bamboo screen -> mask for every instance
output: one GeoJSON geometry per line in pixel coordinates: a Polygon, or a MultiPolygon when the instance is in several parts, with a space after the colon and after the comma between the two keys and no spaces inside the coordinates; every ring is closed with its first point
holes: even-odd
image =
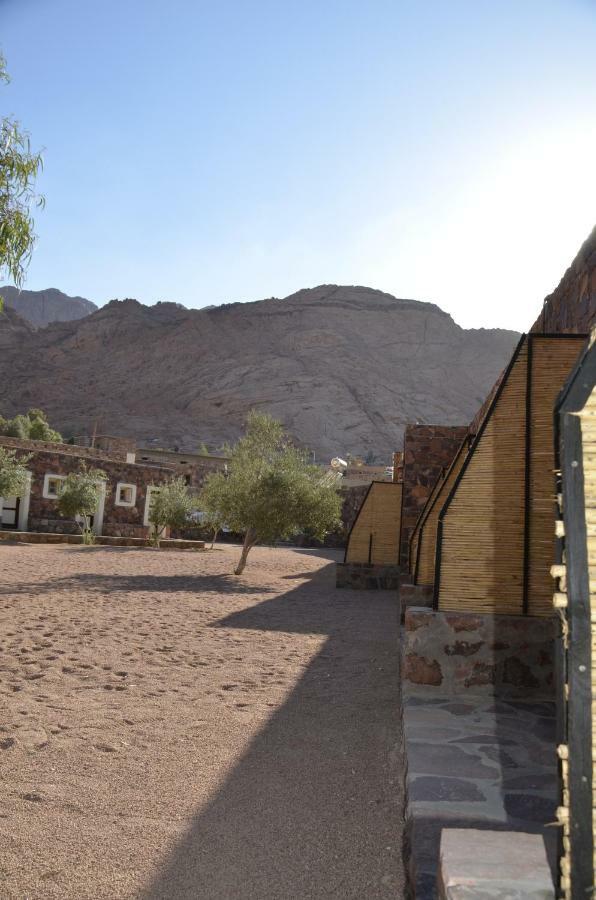
{"type": "Polygon", "coordinates": [[[438,521],[441,510],[462,468],[470,448],[470,441],[467,437],[462,443],[457,454],[439,486],[439,490],[430,500],[425,511],[425,516],[421,526],[414,572],[414,584],[430,586],[434,585],[438,521]]]}
{"type": "Polygon", "coordinates": [[[554,544],[555,496],[553,472],[555,467],[553,421],[553,412],[557,398],[576,362],[582,343],[572,338],[551,339],[534,334],[530,344],[531,382],[528,413],[529,423],[529,486],[528,531],[527,610],[529,615],[552,615],[552,583],[550,568],[554,560],[554,544]]]}
{"type": "Polygon", "coordinates": [[[441,609],[508,614],[552,615],[552,609],[546,598],[552,592],[546,579],[553,556],[554,502],[552,483],[554,460],[552,427],[554,399],[569,375],[581,346],[576,336],[531,336],[521,340],[453,488],[439,515],[435,593],[435,602],[441,609]],[[536,590],[536,598],[530,599],[530,590],[536,590]]]}
{"type": "Polygon", "coordinates": [[[441,512],[441,532],[438,536],[440,558],[440,576],[435,587],[441,609],[448,609],[511,613],[521,612],[523,603],[524,477],[525,463],[525,399],[527,376],[527,341],[519,344],[512,364],[501,385],[501,389],[480,430],[449,504],[441,512]]]}
{"type": "Polygon", "coordinates": [[[440,490],[446,474],[446,470],[442,469],[440,474],[434,484],[432,490],[410,537],[410,543],[408,561],[409,571],[414,574],[416,566],[420,536],[427,515],[437,494],[440,490]]]}
{"type": "Polygon", "coordinates": [[[346,563],[368,563],[384,565],[397,565],[399,556],[402,484],[390,482],[373,482],[364,499],[348,538],[345,559],[346,563]]]}
{"type": "Polygon", "coordinates": [[[558,442],[557,482],[560,517],[557,523],[557,563],[551,573],[558,581],[553,603],[562,616],[564,659],[559,666],[559,708],[557,741],[562,783],[561,805],[557,811],[557,817],[562,828],[562,854],[559,864],[561,896],[568,900],[579,900],[595,896],[596,876],[596,613],[596,346],[593,333],[592,342],[583,355],[557,404],[558,442]]]}

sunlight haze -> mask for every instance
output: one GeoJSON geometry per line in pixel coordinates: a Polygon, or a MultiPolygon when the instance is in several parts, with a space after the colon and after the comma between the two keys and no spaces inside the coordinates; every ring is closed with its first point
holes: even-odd
{"type": "Polygon", "coordinates": [[[596,4],[582,0],[533,0],[495,4],[469,2],[262,2],[253,3],[134,0],[90,4],[69,0],[0,0],[0,43],[12,80],[3,93],[3,112],[16,115],[30,133],[33,148],[44,148],[44,171],[38,187],[46,197],[46,210],[35,215],[38,240],[25,288],[55,287],[102,304],[113,298],[134,297],[145,303],[171,299],[190,307],[282,296],[323,283],[360,284],[439,305],[464,327],[528,328],[594,224],[596,136],[596,4]]]}

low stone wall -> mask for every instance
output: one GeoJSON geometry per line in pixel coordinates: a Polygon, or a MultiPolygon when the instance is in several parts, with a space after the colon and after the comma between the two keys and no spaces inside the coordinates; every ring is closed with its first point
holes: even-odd
{"type": "Polygon", "coordinates": [[[336,588],[393,590],[398,591],[400,568],[396,566],[391,566],[357,563],[336,563],[336,588]]]}
{"type": "MultiPolygon", "coordinates": [[[[45,534],[61,534],[80,535],[80,528],[74,521],[63,518],[36,517],[30,516],[28,525],[31,532],[37,532],[45,534]]],[[[149,530],[148,526],[125,523],[104,522],[102,529],[102,536],[145,539],[149,538],[149,530]]]]}
{"type": "Polygon", "coordinates": [[[408,569],[409,539],[435,482],[442,470],[450,465],[468,431],[468,425],[454,426],[428,425],[406,425],[404,437],[404,450],[400,550],[400,563],[404,569],[408,569]]]}
{"type": "MultiPolygon", "coordinates": [[[[83,538],[81,534],[77,534],[53,532],[18,532],[10,530],[0,531],[0,542],[15,543],[27,543],[31,544],[52,543],[83,544],[83,538]]],[[[101,546],[139,547],[152,547],[150,541],[145,538],[106,536],[107,535],[96,536],[94,543],[101,546]]],[[[177,539],[165,539],[160,542],[160,549],[181,549],[204,550],[205,544],[201,541],[192,541],[177,539]]]]}
{"type": "Polygon", "coordinates": [[[503,697],[554,699],[554,641],[559,631],[559,624],[556,618],[479,615],[464,613],[438,612],[428,608],[412,607],[405,611],[404,681],[410,685],[436,688],[442,695],[460,693],[496,694],[503,697]]]}

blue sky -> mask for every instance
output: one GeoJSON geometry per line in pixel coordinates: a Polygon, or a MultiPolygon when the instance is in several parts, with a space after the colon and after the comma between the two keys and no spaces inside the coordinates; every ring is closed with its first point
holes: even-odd
{"type": "Polygon", "coordinates": [[[31,134],[33,146],[44,149],[44,172],[39,183],[47,204],[35,221],[39,238],[25,286],[33,290],[51,286],[102,302],[131,295],[146,303],[172,299],[190,306],[279,296],[322,283],[363,284],[439,304],[463,326],[528,327],[596,220],[596,0],[468,0],[392,0],[270,0],[171,0],[166,4],[152,0],[0,0],[0,42],[13,82],[0,91],[0,114],[14,114],[31,134]]]}

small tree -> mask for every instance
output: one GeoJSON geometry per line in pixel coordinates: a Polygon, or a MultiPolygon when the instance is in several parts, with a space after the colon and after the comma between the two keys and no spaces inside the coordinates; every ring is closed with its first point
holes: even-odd
{"type": "MultiPolygon", "coordinates": [[[[19,123],[10,117],[2,117],[0,121],[0,276],[8,275],[18,287],[22,285],[26,268],[35,242],[34,227],[31,210],[34,205],[43,205],[43,198],[35,194],[34,187],[35,179],[42,165],[41,154],[31,153],[29,136],[21,130],[19,123]]],[[[0,82],[9,82],[4,58],[0,53],[0,82]]]]}
{"type": "Polygon", "coordinates": [[[100,499],[101,481],[107,477],[103,471],[98,469],[87,469],[83,464],[79,472],[70,473],[63,483],[58,500],[58,510],[63,517],[83,520],[78,522],[85,544],[93,544],[95,539],[89,519],[95,514],[100,499]]]}
{"type": "Polygon", "coordinates": [[[12,419],[6,419],[0,416],[0,434],[17,438],[57,442],[62,442],[62,435],[49,425],[46,414],[40,409],[33,408],[28,411],[26,415],[17,415],[12,419]]]}
{"type": "Polygon", "coordinates": [[[280,423],[268,415],[253,411],[249,414],[245,436],[232,449],[228,473],[218,472],[209,476],[199,498],[200,508],[205,510],[207,515],[225,523],[231,530],[244,535],[244,544],[235,574],[240,575],[244,570],[249,552],[256,543],[286,538],[305,530],[322,539],[327,532],[339,524],[341,503],[335,477],[308,463],[306,454],[292,446],[280,423]]]}
{"type": "Polygon", "coordinates": [[[29,474],[26,468],[26,465],[31,457],[30,455],[17,457],[17,451],[0,447],[0,497],[6,498],[15,496],[20,497],[24,494],[28,481],[29,474]]]}
{"type": "Polygon", "coordinates": [[[189,489],[182,477],[178,477],[167,483],[154,488],[149,514],[149,518],[152,528],[152,540],[155,546],[159,547],[161,537],[166,527],[180,528],[189,523],[191,514],[196,507],[196,498],[189,489]]]}
{"type": "MultiPolygon", "coordinates": [[[[212,535],[211,540],[211,548],[212,550],[218,534],[225,524],[225,516],[220,508],[221,498],[221,479],[213,475],[206,480],[198,499],[203,517],[201,523],[204,529],[211,531],[212,535]]],[[[219,473],[223,478],[223,473],[219,473]]]]}

